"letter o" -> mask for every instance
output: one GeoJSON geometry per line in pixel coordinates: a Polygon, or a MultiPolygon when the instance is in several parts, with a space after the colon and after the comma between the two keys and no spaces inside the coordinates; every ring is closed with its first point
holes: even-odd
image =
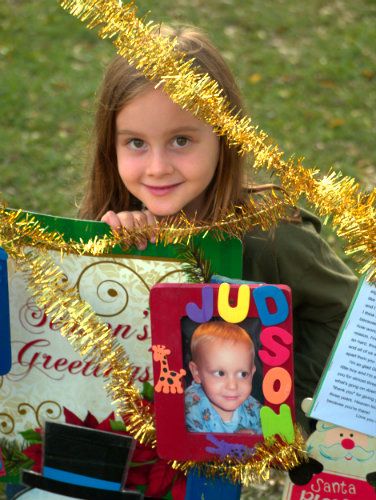
{"type": "Polygon", "coordinates": [[[268,402],[277,405],[282,403],[286,401],[291,392],[292,386],[292,380],[291,376],[288,371],[283,368],[279,367],[271,368],[264,377],[262,387],[263,393],[268,402]],[[275,390],[274,384],[279,380],[280,384],[278,390],[275,390]]]}

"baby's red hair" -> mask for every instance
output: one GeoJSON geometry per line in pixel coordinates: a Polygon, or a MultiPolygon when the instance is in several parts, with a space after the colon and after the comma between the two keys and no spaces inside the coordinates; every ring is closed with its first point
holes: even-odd
{"type": "Polygon", "coordinates": [[[191,339],[191,353],[193,362],[197,358],[199,349],[208,343],[220,340],[223,341],[230,341],[233,343],[242,342],[247,345],[252,352],[254,359],[254,344],[249,334],[241,327],[237,324],[230,323],[222,321],[212,321],[214,322],[201,323],[195,330],[191,339]]]}

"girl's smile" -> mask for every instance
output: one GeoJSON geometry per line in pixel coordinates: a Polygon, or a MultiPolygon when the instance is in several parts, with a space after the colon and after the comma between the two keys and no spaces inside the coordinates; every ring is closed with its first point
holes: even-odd
{"type": "Polygon", "coordinates": [[[177,105],[160,89],[156,90],[152,88],[137,96],[124,106],[117,116],[116,123],[117,132],[116,147],[119,174],[126,188],[156,216],[169,216],[184,210],[188,216],[200,215],[205,202],[205,192],[213,177],[217,166],[219,154],[219,139],[213,132],[211,127],[177,105]]]}
{"type": "Polygon", "coordinates": [[[144,184],[144,187],[148,189],[152,195],[157,196],[163,196],[169,193],[174,189],[183,183],[175,183],[177,184],[172,184],[164,186],[153,186],[144,184]]]}

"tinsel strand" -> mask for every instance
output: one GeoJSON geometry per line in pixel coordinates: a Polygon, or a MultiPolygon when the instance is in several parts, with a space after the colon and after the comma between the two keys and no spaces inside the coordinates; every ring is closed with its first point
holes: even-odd
{"type": "MultiPolygon", "coordinates": [[[[81,300],[76,289],[69,286],[64,274],[49,255],[39,247],[35,248],[18,247],[13,256],[17,261],[19,269],[26,274],[29,291],[39,307],[43,308],[52,321],[61,325],[61,334],[66,337],[76,351],[84,358],[93,359],[105,372],[108,367],[110,375],[106,383],[107,392],[117,406],[119,414],[125,419],[128,431],[141,443],[155,447],[156,443],[154,418],[150,405],[143,400],[138,389],[132,382],[132,366],[124,350],[115,340],[110,329],[98,319],[90,305],[81,300]]],[[[267,479],[272,459],[284,469],[294,466],[303,459],[304,455],[299,444],[300,435],[298,432],[295,444],[289,445],[282,443],[270,445],[266,443],[257,446],[257,453],[246,461],[240,462],[229,458],[223,462],[213,463],[175,462],[174,467],[186,472],[193,466],[197,465],[202,473],[210,477],[220,473],[223,477],[227,477],[233,481],[242,481],[245,485],[262,478],[267,479]]],[[[47,234],[33,220],[27,233],[31,235],[33,231],[42,236],[43,242],[47,234]]],[[[18,224],[17,214],[12,213],[13,223],[18,224]]],[[[59,235],[54,234],[53,239],[59,240],[59,235]]],[[[29,226],[22,224],[24,228],[29,226]]]]}
{"type": "Polygon", "coordinates": [[[35,249],[47,250],[54,250],[59,251],[62,255],[66,254],[91,255],[100,255],[110,252],[118,243],[107,237],[100,238],[96,237],[88,242],[65,241],[64,236],[56,231],[51,231],[41,225],[33,216],[20,210],[16,211],[7,210],[4,202],[0,200],[0,245],[13,257],[17,260],[18,255],[23,258],[23,247],[29,246],[35,249]]]}
{"type": "MultiPolygon", "coordinates": [[[[317,180],[317,171],[303,168],[301,161],[283,160],[283,152],[267,144],[267,135],[253,127],[249,118],[240,118],[233,112],[217,84],[206,75],[200,75],[175,47],[175,43],[157,35],[156,27],[151,23],[145,24],[137,18],[133,1],[124,6],[114,0],[93,0],[81,1],[63,0],[61,5],[93,28],[102,24],[100,36],[113,38],[119,53],[126,58],[148,78],[163,86],[174,102],[209,123],[219,135],[225,135],[230,145],[238,147],[241,153],[253,152],[256,170],[263,167],[274,172],[281,180],[281,185],[290,195],[294,204],[303,193],[323,217],[333,216],[333,224],[339,235],[347,240],[347,253],[361,254],[358,260],[362,265],[362,271],[371,270],[371,279],[375,277],[375,258],[376,252],[374,240],[375,192],[365,195],[351,178],[341,178],[340,174],[330,174],[321,180],[317,180]]],[[[28,243],[35,248],[54,248],[64,252],[98,254],[109,250],[116,244],[130,245],[149,234],[147,230],[116,234],[112,239],[92,240],[88,244],[71,242],[65,243],[60,234],[43,231],[35,220],[19,220],[19,212],[0,232],[0,243],[29,276],[29,288],[37,303],[46,310],[52,320],[62,323],[61,331],[83,356],[91,356],[104,366],[111,367],[111,379],[106,388],[129,423],[129,429],[140,442],[155,445],[155,429],[150,407],[143,402],[139,392],[131,380],[131,365],[125,353],[115,342],[109,329],[98,321],[91,307],[80,299],[75,289],[69,288],[60,271],[51,260],[34,249],[23,253],[23,246],[28,243]]],[[[230,234],[238,235],[257,224],[264,229],[270,227],[273,214],[280,220],[281,212],[270,213],[267,207],[261,209],[251,203],[245,207],[235,208],[220,221],[204,226],[187,220],[184,216],[166,222],[157,228],[157,241],[161,243],[178,242],[200,232],[214,230],[220,239],[220,230],[227,229],[230,234]]],[[[221,474],[235,481],[246,482],[260,476],[266,478],[271,464],[279,463],[281,467],[292,466],[302,459],[302,449],[289,446],[264,444],[256,451],[257,460],[252,459],[245,463],[234,463],[232,458],[216,464],[201,464],[204,474],[221,474]]],[[[185,470],[198,464],[174,464],[185,470]]],[[[275,204],[280,210],[286,208],[286,203],[275,204]]]]}
{"type": "Polygon", "coordinates": [[[227,457],[223,460],[218,460],[207,463],[203,463],[190,461],[182,462],[173,462],[172,467],[185,473],[188,473],[190,469],[194,468],[200,474],[210,478],[219,477],[225,478],[235,483],[240,483],[246,486],[268,480],[270,476],[270,471],[272,467],[279,470],[287,470],[295,467],[307,460],[307,454],[305,448],[305,442],[299,427],[295,425],[295,439],[293,443],[289,444],[277,440],[257,443],[253,454],[243,459],[239,458],[227,457]]]}
{"type": "Polygon", "coordinates": [[[110,369],[109,379],[106,383],[107,391],[118,408],[119,414],[127,419],[129,432],[143,444],[155,446],[155,433],[154,418],[149,406],[144,404],[140,392],[133,382],[132,377],[132,366],[124,350],[114,338],[110,328],[98,319],[90,305],[82,300],[75,288],[70,288],[62,272],[49,255],[31,250],[25,252],[22,261],[18,263],[21,271],[25,273],[28,279],[28,288],[39,307],[44,308],[51,320],[60,324],[60,332],[71,344],[76,351],[84,358],[94,359],[105,372],[106,368],[110,369]]]}
{"type": "Polygon", "coordinates": [[[199,220],[191,221],[184,214],[159,222],[155,228],[140,228],[129,231],[125,229],[102,238],[95,237],[87,242],[65,241],[64,236],[56,232],[50,232],[39,223],[35,218],[20,210],[16,212],[6,210],[5,204],[0,202],[0,245],[12,256],[17,258],[18,249],[26,245],[35,248],[60,251],[61,255],[68,254],[89,255],[96,256],[108,253],[115,247],[119,245],[126,250],[139,241],[155,236],[157,244],[179,243],[189,241],[192,236],[198,235],[205,236],[210,230],[218,240],[223,239],[223,231],[231,236],[240,237],[247,231],[256,227],[266,230],[270,228],[286,215],[288,208],[286,200],[282,199],[280,193],[270,191],[257,196],[257,199],[250,197],[247,203],[240,207],[235,207],[226,214],[223,220],[208,224],[199,220]]]}
{"type": "Polygon", "coordinates": [[[333,217],[333,223],[338,235],[345,240],[345,252],[354,256],[359,264],[361,273],[369,271],[369,279],[374,280],[376,276],[376,250],[374,242],[375,200],[373,194],[368,196],[361,193],[358,185],[350,178],[341,178],[341,174],[328,175],[321,180],[317,178],[318,170],[304,168],[300,159],[283,160],[283,152],[276,146],[270,146],[267,134],[253,126],[249,117],[240,117],[234,112],[217,83],[207,75],[200,74],[193,66],[193,60],[187,60],[184,54],[176,50],[176,41],[159,35],[157,26],[150,22],[146,24],[136,17],[136,8],[134,2],[123,5],[115,0],[61,0],[62,7],[78,18],[87,23],[89,28],[101,27],[99,35],[104,38],[112,38],[119,54],[125,58],[149,79],[161,85],[174,102],[210,124],[219,135],[226,136],[229,144],[238,148],[241,153],[253,153],[255,169],[265,168],[279,177],[281,184],[296,202],[303,194],[310,204],[324,217],[333,217]]]}
{"type": "MultiPolygon", "coordinates": [[[[115,340],[110,329],[97,319],[90,305],[81,300],[76,289],[70,287],[64,279],[64,275],[49,256],[31,251],[26,252],[21,268],[28,275],[28,287],[38,306],[44,309],[53,322],[59,321],[61,325],[61,332],[83,358],[95,359],[102,369],[111,368],[110,376],[106,386],[109,395],[117,406],[119,414],[125,418],[128,431],[141,443],[155,448],[156,443],[154,418],[149,404],[143,400],[139,391],[132,381],[132,366],[124,350],[115,340]]],[[[255,454],[244,462],[229,459],[219,463],[198,464],[199,470],[209,478],[219,474],[235,482],[240,481],[247,485],[260,478],[267,479],[272,464],[284,470],[295,466],[304,459],[303,439],[297,428],[295,442],[291,445],[279,442],[257,444],[255,454]]],[[[186,471],[194,464],[190,462],[175,463],[175,467],[186,471]]]]}

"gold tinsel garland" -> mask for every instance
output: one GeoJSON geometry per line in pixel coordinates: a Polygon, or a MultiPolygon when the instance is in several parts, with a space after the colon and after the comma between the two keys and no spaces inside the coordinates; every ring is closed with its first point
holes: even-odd
{"type": "MultiPolygon", "coordinates": [[[[217,83],[208,76],[199,74],[185,57],[175,49],[176,43],[157,35],[156,26],[138,19],[133,1],[123,6],[117,0],[62,0],[61,5],[83,21],[87,21],[90,29],[102,24],[100,36],[114,38],[118,52],[150,79],[162,85],[173,101],[209,123],[219,135],[225,135],[230,145],[238,147],[242,153],[253,152],[255,169],[265,168],[275,173],[290,198],[283,200],[273,193],[257,203],[252,200],[244,207],[235,207],[219,221],[210,225],[188,220],[183,216],[161,223],[157,229],[157,243],[177,243],[199,233],[214,231],[220,239],[222,230],[237,236],[255,225],[267,229],[285,215],[286,206],[296,203],[303,193],[321,216],[334,218],[332,222],[337,234],[346,240],[346,252],[355,255],[361,266],[360,273],[370,272],[370,279],[376,278],[374,230],[376,191],[364,195],[355,181],[332,172],[320,180],[317,171],[303,168],[300,160],[284,159],[280,150],[267,144],[268,136],[252,125],[249,118],[240,118],[233,114],[217,83]]],[[[8,212],[0,205],[0,244],[15,260],[28,277],[29,288],[37,303],[44,308],[52,320],[59,320],[62,332],[82,356],[90,356],[103,366],[111,367],[111,377],[107,384],[107,390],[118,406],[120,414],[127,418],[129,430],[141,443],[155,445],[155,426],[152,412],[131,380],[131,365],[124,350],[117,344],[108,328],[97,319],[91,307],[80,299],[76,290],[70,287],[57,265],[41,250],[54,249],[64,253],[72,253],[97,255],[110,251],[117,243],[129,248],[141,238],[150,236],[148,229],[121,233],[87,242],[66,242],[61,234],[49,232],[41,227],[38,222],[20,212],[8,212]]],[[[286,469],[297,465],[304,457],[304,441],[297,429],[295,442],[291,445],[279,442],[259,444],[252,458],[244,462],[229,459],[208,464],[198,464],[193,462],[173,463],[174,467],[185,471],[197,466],[200,472],[210,476],[218,475],[247,484],[261,477],[267,480],[271,464],[286,469]]]]}
{"type": "Polygon", "coordinates": [[[192,60],[187,60],[185,54],[176,50],[176,41],[158,35],[158,27],[151,22],[145,23],[136,17],[136,8],[133,1],[124,5],[116,0],[60,0],[62,7],[78,18],[87,23],[89,28],[101,27],[99,34],[102,38],[113,38],[117,51],[149,79],[161,85],[174,102],[193,113],[211,125],[218,134],[226,136],[229,144],[238,147],[242,153],[253,152],[255,169],[264,168],[276,174],[294,205],[303,194],[321,216],[332,217],[332,224],[338,235],[345,240],[345,252],[352,255],[360,263],[360,274],[370,272],[369,279],[373,280],[376,276],[376,249],[374,231],[376,211],[375,207],[376,191],[368,195],[362,193],[358,184],[352,179],[333,172],[319,180],[317,170],[304,168],[300,159],[283,160],[283,154],[278,147],[268,144],[268,135],[251,124],[251,119],[246,117],[240,118],[233,113],[230,105],[216,82],[207,75],[200,74],[192,65],[192,60]]]}
{"type": "MultiPolygon", "coordinates": [[[[111,368],[110,375],[106,383],[107,392],[117,407],[119,414],[126,419],[128,431],[141,443],[155,447],[156,439],[154,416],[150,406],[143,399],[138,388],[132,383],[132,366],[125,351],[114,338],[110,329],[98,319],[90,305],[80,299],[77,290],[69,285],[64,274],[46,250],[53,250],[65,253],[99,255],[109,251],[123,239],[121,235],[79,243],[72,241],[66,242],[61,234],[44,229],[38,221],[21,211],[9,211],[0,203],[0,244],[15,261],[19,269],[27,276],[28,288],[39,307],[44,308],[51,320],[61,325],[60,331],[83,358],[89,358],[101,365],[102,369],[111,368]]],[[[211,463],[181,462],[173,462],[173,467],[186,473],[193,467],[210,478],[217,475],[248,485],[261,479],[268,479],[271,465],[285,469],[291,468],[299,464],[305,458],[304,441],[300,432],[297,428],[295,443],[287,444],[280,441],[257,444],[254,455],[242,461],[229,458],[223,461],[215,461],[211,463]]],[[[181,232],[175,233],[175,228],[170,234],[171,224],[161,229],[159,239],[164,242],[172,240],[179,242],[197,233],[197,228],[187,221],[181,220],[176,223],[181,232]]],[[[135,235],[129,235],[128,244],[134,242],[135,235]]],[[[261,222],[256,214],[253,224],[261,222]]],[[[285,204],[277,205],[278,210],[283,210],[285,204]]],[[[265,205],[264,210],[267,218],[268,211],[265,205]]],[[[248,218],[240,216],[244,223],[248,218]]],[[[247,223],[252,223],[252,217],[247,223]]],[[[237,226],[232,229],[236,232],[237,226]]]]}
{"type": "Polygon", "coordinates": [[[80,298],[77,289],[69,286],[64,274],[47,253],[35,251],[33,248],[23,251],[18,250],[18,268],[26,274],[28,282],[28,288],[39,307],[44,308],[51,320],[59,323],[61,333],[81,356],[93,360],[105,370],[111,368],[110,377],[106,384],[107,391],[121,414],[127,416],[127,426],[134,437],[144,444],[155,446],[155,433],[154,418],[149,406],[145,404],[139,391],[132,381],[132,366],[124,350],[114,338],[111,329],[97,318],[91,306],[80,298]]]}
{"type": "Polygon", "coordinates": [[[183,463],[173,462],[172,467],[187,473],[190,469],[194,468],[201,474],[211,478],[220,477],[248,486],[261,480],[266,481],[270,478],[270,471],[272,467],[278,470],[285,470],[292,469],[308,459],[308,456],[305,450],[305,443],[299,427],[295,425],[295,441],[291,444],[271,440],[256,444],[254,453],[248,459],[236,459],[232,457],[227,457],[223,460],[219,460],[208,463],[199,463],[191,461],[183,463]]]}
{"type": "Polygon", "coordinates": [[[44,227],[32,216],[20,210],[16,211],[7,210],[5,203],[0,201],[0,242],[9,253],[17,253],[17,248],[21,248],[26,245],[36,248],[61,251],[61,254],[100,255],[110,252],[115,246],[120,245],[123,249],[127,249],[136,244],[142,239],[149,239],[153,234],[157,244],[179,243],[189,240],[192,236],[199,235],[204,237],[209,231],[220,240],[224,238],[223,233],[235,237],[239,237],[247,231],[257,226],[264,230],[268,230],[282,218],[287,217],[291,202],[282,197],[283,192],[271,190],[259,194],[255,197],[250,197],[247,203],[240,207],[234,207],[223,220],[208,224],[204,222],[190,220],[183,215],[172,217],[156,223],[156,227],[135,229],[131,231],[123,230],[101,238],[95,237],[87,242],[70,240],[66,241],[63,235],[44,227]]]}
{"type": "MultiPolygon", "coordinates": [[[[44,309],[53,322],[59,322],[61,332],[81,356],[93,360],[105,370],[111,368],[109,379],[106,383],[106,388],[110,397],[117,407],[119,414],[125,418],[128,431],[141,443],[155,448],[156,442],[156,434],[153,413],[149,404],[143,400],[139,390],[132,382],[132,366],[124,350],[114,338],[110,329],[97,318],[91,306],[80,298],[76,289],[70,286],[64,274],[46,251],[48,244],[48,235],[36,221],[17,221],[18,213],[4,213],[14,219],[13,224],[20,224],[29,237],[37,235],[45,249],[20,246],[11,230],[12,225],[8,219],[7,236],[0,230],[0,244],[16,262],[20,271],[24,272],[27,277],[28,288],[39,307],[44,309]]],[[[247,485],[261,479],[268,480],[271,466],[285,470],[296,466],[305,459],[304,440],[297,427],[294,444],[287,444],[278,440],[271,442],[264,442],[256,445],[254,454],[243,460],[237,460],[229,457],[224,460],[207,463],[198,463],[191,461],[171,463],[173,467],[186,473],[194,466],[199,472],[209,477],[220,476],[247,485]]],[[[62,242],[58,233],[52,233],[51,242],[58,244],[62,242]]]]}

